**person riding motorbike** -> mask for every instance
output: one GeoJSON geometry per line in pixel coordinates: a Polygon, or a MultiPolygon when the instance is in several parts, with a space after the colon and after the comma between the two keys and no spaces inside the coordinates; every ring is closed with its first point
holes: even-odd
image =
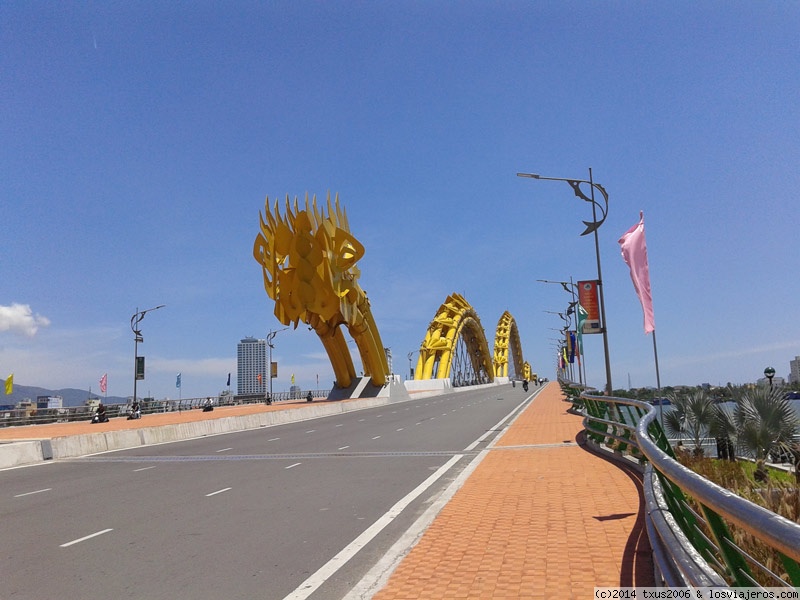
{"type": "Polygon", "coordinates": [[[108,417],[106,412],[106,408],[101,401],[97,408],[94,416],[91,423],[97,423],[108,422],[108,417]]]}

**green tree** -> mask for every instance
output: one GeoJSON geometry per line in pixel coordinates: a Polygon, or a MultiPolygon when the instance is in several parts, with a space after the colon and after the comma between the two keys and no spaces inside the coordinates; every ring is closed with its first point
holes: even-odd
{"type": "Polygon", "coordinates": [[[712,399],[706,394],[705,390],[699,389],[683,394],[674,394],[670,395],[671,410],[664,413],[664,425],[670,435],[689,438],[693,444],[693,452],[697,457],[703,454],[703,440],[709,433],[717,415],[717,409],[712,399]]]}
{"type": "Polygon", "coordinates": [[[756,386],[755,388],[741,388],[735,399],[736,403],[732,417],[739,446],[751,452],[757,461],[764,461],[772,450],[790,451],[793,437],[798,428],[798,423],[790,403],[785,397],[785,390],[781,387],[756,386]]]}

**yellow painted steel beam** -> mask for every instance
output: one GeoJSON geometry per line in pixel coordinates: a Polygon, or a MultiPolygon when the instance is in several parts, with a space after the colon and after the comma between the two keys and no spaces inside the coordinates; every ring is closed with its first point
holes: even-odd
{"type": "Polygon", "coordinates": [[[364,255],[365,248],[350,232],[346,213],[340,205],[338,195],[332,205],[329,193],[327,197],[327,211],[318,206],[315,195],[310,203],[307,193],[302,207],[295,196],[293,204],[287,195],[283,214],[279,211],[277,199],[271,207],[267,196],[264,213],[260,215],[260,232],[254,241],[253,256],[261,266],[265,292],[275,303],[274,314],[281,323],[297,327],[300,322],[310,325],[319,336],[331,362],[338,387],[348,387],[355,376],[352,358],[340,326],[345,326],[359,349],[365,373],[375,386],[385,385],[389,372],[386,354],[365,293],[358,283],[360,272],[356,264],[364,255]]]}

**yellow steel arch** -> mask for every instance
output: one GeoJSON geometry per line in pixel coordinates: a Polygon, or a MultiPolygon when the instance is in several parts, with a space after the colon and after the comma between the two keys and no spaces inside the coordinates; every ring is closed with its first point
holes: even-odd
{"type": "Polygon", "coordinates": [[[494,371],[484,331],[477,315],[469,303],[460,295],[455,293],[447,297],[430,324],[420,348],[415,376],[415,380],[432,379],[450,379],[452,363],[459,338],[466,346],[468,355],[475,373],[485,372],[490,380],[494,379],[494,371]]]}
{"type": "Polygon", "coordinates": [[[509,377],[509,354],[513,364],[513,373],[519,376],[524,376],[523,357],[521,342],[516,321],[509,312],[505,311],[501,316],[496,329],[493,360],[495,377],[509,377]]]}
{"type": "Polygon", "coordinates": [[[293,207],[287,194],[285,216],[280,215],[277,199],[271,209],[267,196],[264,215],[260,215],[261,231],[254,241],[253,256],[261,264],[266,293],[275,303],[274,314],[283,325],[306,323],[312,327],[320,338],[331,362],[338,387],[347,388],[356,374],[351,355],[339,325],[345,325],[356,343],[364,369],[374,385],[384,385],[389,372],[385,351],[365,293],[357,282],[361,271],[354,265],[364,256],[364,247],[350,232],[346,214],[340,206],[337,194],[333,207],[328,193],[326,213],[318,208],[315,195],[310,205],[307,193],[304,208],[300,209],[296,196],[293,207]]]}

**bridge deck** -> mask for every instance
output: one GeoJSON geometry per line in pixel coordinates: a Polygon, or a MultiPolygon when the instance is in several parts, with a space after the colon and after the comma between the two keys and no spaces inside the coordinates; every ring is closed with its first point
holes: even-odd
{"type": "MultiPolygon", "coordinates": [[[[643,518],[644,512],[639,475],[582,448],[581,417],[567,412],[568,407],[556,383],[549,383],[510,426],[435,519],[374,598],[378,600],[469,598],[477,599],[562,598],[592,598],[594,586],[653,586],[653,572],[643,518]]],[[[41,439],[107,430],[153,426],[273,410],[289,410],[306,402],[250,405],[217,408],[210,414],[198,410],[155,414],[131,422],[119,417],[104,425],[79,422],[0,429],[0,439],[41,439]]]]}

